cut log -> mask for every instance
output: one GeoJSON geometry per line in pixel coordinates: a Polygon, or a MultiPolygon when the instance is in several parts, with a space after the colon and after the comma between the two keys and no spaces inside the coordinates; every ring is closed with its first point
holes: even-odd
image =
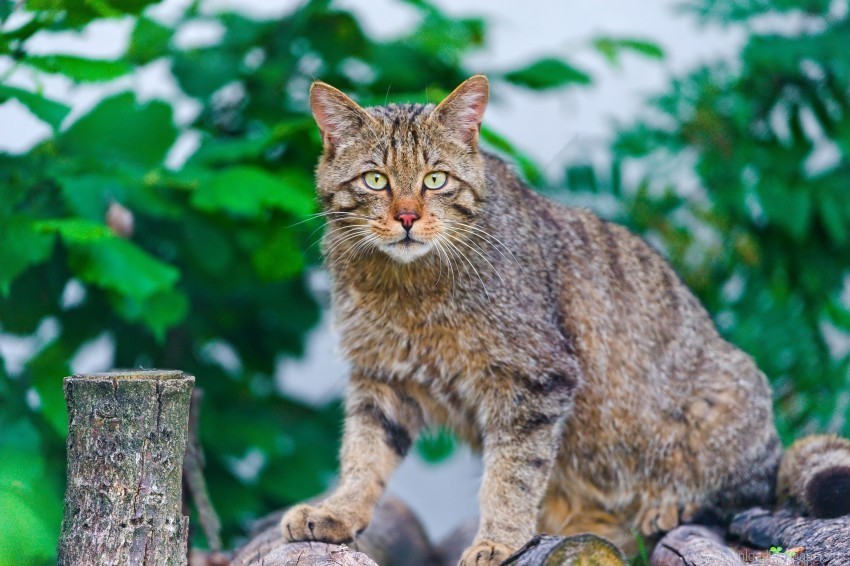
{"type": "Polygon", "coordinates": [[[657,543],[650,559],[651,566],[739,566],[745,564],[739,555],[726,545],[720,534],[703,526],[691,525],[684,525],[670,531],[657,543]]]}
{"type": "Polygon", "coordinates": [[[67,377],[64,382],[69,421],[67,448],[68,467],[64,514],[58,550],[58,564],[63,565],[132,565],[153,564],[170,566],[183,565],[187,562],[188,518],[181,513],[181,484],[182,464],[186,446],[190,399],[195,378],[178,371],[123,371],[67,377]]]}
{"type": "Polygon", "coordinates": [[[803,548],[796,558],[807,564],[817,564],[821,566],[838,566],[850,563],[850,516],[833,519],[816,519],[798,516],[788,509],[783,509],[774,513],[760,508],[753,508],[735,516],[729,528],[730,535],[737,537],[743,542],[759,548],[781,547],[785,549],[796,548],[803,548]]]}
{"type": "Polygon", "coordinates": [[[627,566],[628,562],[622,551],[610,541],[593,534],[581,534],[573,536],[565,537],[549,535],[537,535],[517,552],[503,562],[503,566],[565,566],[582,565],[605,566],[627,566]]]}
{"type": "Polygon", "coordinates": [[[251,541],[237,551],[230,566],[289,566],[296,564],[303,566],[314,566],[330,564],[372,566],[377,563],[381,566],[425,566],[433,563],[433,553],[423,527],[416,516],[398,499],[387,496],[376,509],[370,525],[356,541],[348,545],[335,545],[318,542],[286,543],[278,525],[283,512],[275,513],[260,522],[251,541]]]}

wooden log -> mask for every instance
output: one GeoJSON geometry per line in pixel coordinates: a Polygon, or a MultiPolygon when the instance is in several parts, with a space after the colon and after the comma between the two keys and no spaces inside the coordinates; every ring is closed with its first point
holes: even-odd
{"type": "Polygon", "coordinates": [[[58,565],[184,565],[187,561],[188,518],[181,513],[181,486],[182,464],[186,446],[190,399],[195,378],[178,371],[131,371],[69,376],[64,382],[65,395],[69,416],[69,433],[67,441],[68,472],[64,515],[58,549],[58,565]]]}
{"type": "Polygon", "coordinates": [[[706,527],[694,525],[684,525],[670,531],[657,543],[650,559],[651,566],[743,566],[744,562],[739,555],[726,545],[721,535],[706,527]]]}
{"type": "Polygon", "coordinates": [[[754,508],[735,515],[729,528],[729,533],[744,542],[759,548],[783,547],[783,549],[804,548],[796,557],[803,563],[824,566],[838,566],[850,563],[850,516],[833,519],[817,519],[798,516],[792,510],[785,508],[773,513],[761,508],[754,508]]]}
{"type": "Polygon", "coordinates": [[[351,566],[425,566],[434,563],[433,553],[423,527],[416,516],[400,500],[388,495],[376,509],[370,524],[357,540],[348,545],[334,545],[318,542],[306,542],[288,543],[283,539],[279,524],[282,512],[271,515],[259,523],[251,540],[237,551],[230,566],[289,566],[296,564],[303,566],[324,566],[328,564],[351,566]]]}
{"type": "Polygon", "coordinates": [[[627,566],[628,562],[625,555],[616,545],[601,537],[591,534],[581,534],[567,537],[548,535],[537,535],[518,551],[503,562],[501,566],[584,566],[627,566]]]}

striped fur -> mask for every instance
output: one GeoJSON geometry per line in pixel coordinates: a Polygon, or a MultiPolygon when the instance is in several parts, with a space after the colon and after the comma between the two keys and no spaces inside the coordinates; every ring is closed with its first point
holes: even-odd
{"type": "Polygon", "coordinates": [[[477,134],[487,96],[487,80],[481,76],[471,78],[439,105],[396,105],[363,109],[334,88],[317,82],[311,92],[311,103],[326,145],[317,170],[317,191],[328,221],[323,247],[333,282],[333,309],[345,354],[354,368],[349,389],[339,488],[319,507],[297,506],[282,519],[283,532],[292,540],[349,541],[365,527],[391,473],[423,426],[448,425],[482,454],[485,470],[480,494],[481,520],[478,535],[461,564],[496,565],[537,532],[563,533],[594,532],[629,547],[636,529],[649,537],[707,512],[722,516],[742,506],[772,501],[781,448],[774,428],[769,385],[750,357],[721,338],[707,313],[665,260],[641,239],[587,211],[563,207],[529,190],[502,160],[477,149],[477,134]],[[377,192],[364,185],[362,173],[377,169],[389,178],[388,188],[377,192]],[[423,176],[434,169],[449,173],[447,186],[434,191],[423,188],[423,176]],[[419,215],[410,232],[416,242],[401,244],[405,231],[395,217],[400,209],[419,215]]]}

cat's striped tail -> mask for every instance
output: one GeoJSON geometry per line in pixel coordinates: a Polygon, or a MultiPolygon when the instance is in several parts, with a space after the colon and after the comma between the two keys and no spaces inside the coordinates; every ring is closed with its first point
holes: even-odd
{"type": "Polygon", "coordinates": [[[850,514],[850,440],[833,435],[813,435],[801,439],[793,443],[782,456],[777,479],[777,497],[780,504],[788,503],[802,508],[816,518],[832,518],[850,514]]]}

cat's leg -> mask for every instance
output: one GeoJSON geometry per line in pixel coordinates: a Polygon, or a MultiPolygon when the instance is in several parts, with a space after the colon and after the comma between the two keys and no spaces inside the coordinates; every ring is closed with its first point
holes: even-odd
{"type": "Polygon", "coordinates": [[[352,376],[347,395],[345,429],[342,444],[340,482],[333,494],[316,506],[301,504],[289,510],[280,521],[284,537],[289,541],[312,540],[336,543],[348,542],[365,529],[392,473],[404,457],[422,425],[422,412],[415,400],[404,393],[397,384],[391,385],[370,379],[362,374],[352,376]]]}
{"type": "Polygon", "coordinates": [[[500,563],[534,536],[540,504],[544,495],[553,463],[555,459],[558,428],[554,425],[538,426],[533,430],[521,426],[514,430],[505,430],[490,438],[485,438],[484,455],[484,472],[480,495],[481,518],[477,535],[471,547],[463,554],[460,564],[464,566],[494,566],[500,563]]]}
{"type": "Polygon", "coordinates": [[[515,400],[490,417],[485,428],[483,454],[484,472],[480,494],[481,517],[478,532],[472,546],[465,551],[460,562],[460,566],[496,566],[527,542],[535,533],[540,508],[561,441],[562,427],[569,410],[572,389],[565,381],[546,389],[545,396],[526,393],[512,396],[515,400]]]}

